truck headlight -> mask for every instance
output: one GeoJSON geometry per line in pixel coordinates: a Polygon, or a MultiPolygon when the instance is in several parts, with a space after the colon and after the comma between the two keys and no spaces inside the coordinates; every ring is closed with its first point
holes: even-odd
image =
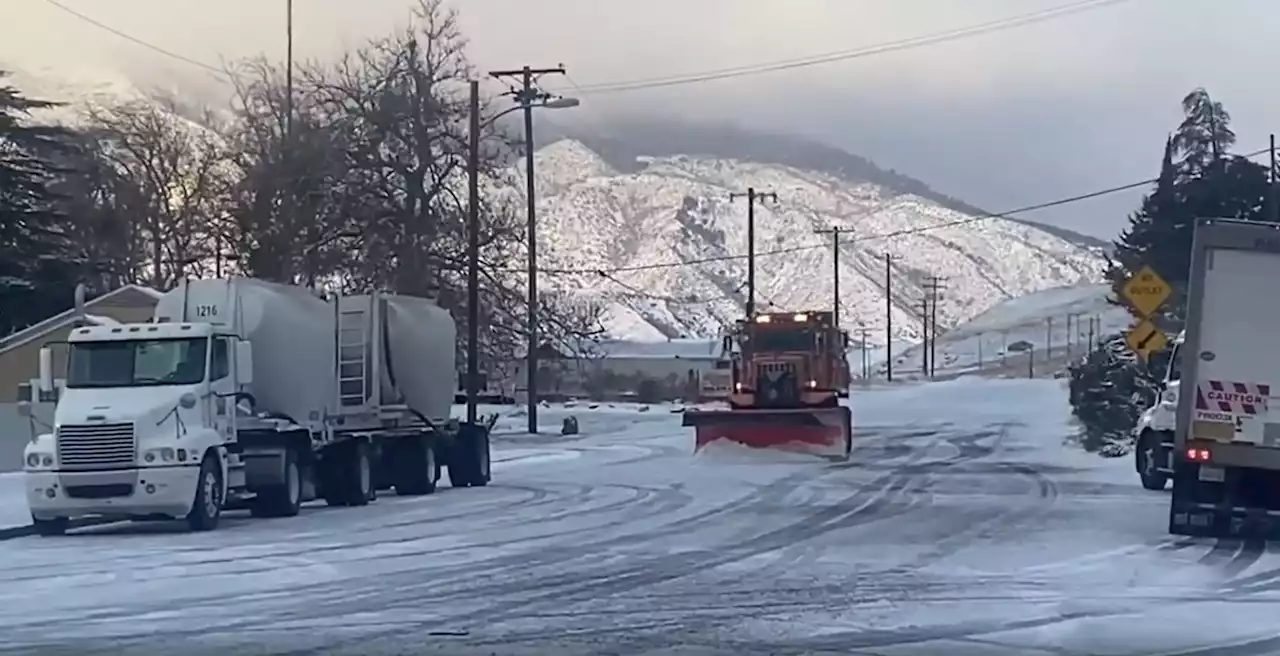
{"type": "Polygon", "coordinates": [[[1168,407],[1176,406],[1178,401],[1177,392],[1173,390],[1166,390],[1161,396],[1161,400],[1162,404],[1168,407]]]}
{"type": "Polygon", "coordinates": [[[171,463],[176,461],[176,453],[175,449],[167,447],[147,450],[143,455],[143,461],[148,464],[165,463],[171,463]]]}
{"type": "Polygon", "coordinates": [[[50,454],[35,452],[27,453],[25,464],[28,469],[43,469],[52,468],[54,463],[54,457],[50,454]]]}

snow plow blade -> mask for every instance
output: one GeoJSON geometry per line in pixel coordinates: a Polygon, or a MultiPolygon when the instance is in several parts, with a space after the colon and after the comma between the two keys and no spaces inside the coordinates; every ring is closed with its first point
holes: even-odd
{"type": "Polygon", "coordinates": [[[723,441],[761,449],[774,449],[815,455],[838,461],[849,460],[852,448],[852,414],[849,407],[781,409],[755,409],[685,410],[682,425],[695,428],[695,453],[712,443],[723,441]]]}

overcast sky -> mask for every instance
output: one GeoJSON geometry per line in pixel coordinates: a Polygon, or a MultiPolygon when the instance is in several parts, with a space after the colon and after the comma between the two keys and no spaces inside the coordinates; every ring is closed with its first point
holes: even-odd
{"type": "MultiPolygon", "coordinates": [[[[585,93],[574,116],[591,128],[630,111],[676,113],[698,119],[727,117],[742,125],[806,134],[923,180],[935,188],[996,212],[1153,177],[1165,135],[1180,120],[1178,101],[1191,88],[1202,84],[1232,112],[1242,151],[1261,149],[1280,120],[1280,86],[1268,70],[1280,31],[1280,3],[1272,0],[1130,0],[1125,3],[1014,30],[832,64],[664,89],[608,94],[585,93]]],[[[469,55],[481,70],[564,64],[578,86],[675,75],[850,49],[943,31],[1069,3],[1058,0],[455,0],[470,40],[469,55]]],[[[209,64],[263,52],[283,57],[285,0],[59,0],[63,4],[152,45],[209,64]]],[[[129,42],[61,11],[44,0],[2,0],[5,19],[0,25],[0,63],[32,74],[53,71],[59,78],[173,80],[202,86],[209,78],[198,68],[129,42]]],[[[295,0],[296,53],[300,57],[328,57],[406,22],[412,0],[295,0]]],[[[1111,239],[1138,200],[1131,193],[1028,215],[1033,218],[1111,239]]]]}

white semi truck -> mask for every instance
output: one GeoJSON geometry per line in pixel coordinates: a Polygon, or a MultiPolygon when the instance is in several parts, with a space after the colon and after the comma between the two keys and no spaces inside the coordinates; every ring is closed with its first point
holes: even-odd
{"type": "Polygon", "coordinates": [[[1269,407],[1280,381],[1280,350],[1274,345],[1280,326],[1280,303],[1274,303],[1280,272],[1280,225],[1225,219],[1200,219],[1195,226],[1188,291],[1185,338],[1179,349],[1182,353],[1173,457],[1169,530],[1171,534],[1213,536],[1268,533],[1280,516],[1280,407],[1269,407]]]}
{"type": "MultiPolygon", "coordinates": [[[[398,494],[417,495],[433,493],[445,465],[454,487],[484,486],[490,479],[488,426],[450,419],[455,386],[455,324],[449,313],[426,299],[382,294],[322,298],[308,289],[242,278],[189,281],[160,297],[152,323],[81,327],[69,333],[65,384],[57,398],[51,432],[34,436],[24,452],[26,492],[36,531],[43,536],[64,533],[72,519],[87,516],[184,520],[193,531],[214,530],[224,509],[248,508],[255,516],[294,516],[306,500],[322,498],[330,505],[363,506],[375,498],[377,490],[394,488],[398,494]]],[[[41,351],[39,385],[45,393],[53,388],[52,353],[41,351]]]]}
{"type": "Polygon", "coordinates": [[[1134,430],[1135,440],[1135,467],[1143,487],[1149,490],[1164,490],[1173,472],[1173,459],[1177,418],[1178,397],[1180,388],[1182,347],[1185,340],[1185,331],[1174,339],[1171,351],[1168,356],[1164,378],[1161,383],[1160,392],[1154,404],[1143,412],[1134,430]]]}

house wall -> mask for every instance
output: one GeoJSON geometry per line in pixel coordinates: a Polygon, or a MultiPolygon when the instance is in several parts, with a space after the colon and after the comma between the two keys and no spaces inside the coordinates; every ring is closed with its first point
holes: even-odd
{"type": "MultiPolygon", "coordinates": [[[[0,404],[17,402],[17,388],[20,383],[24,383],[38,376],[39,350],[46,345],[65,342],[72,328],[72,324],[68,323],[38,338],[9,350],[0,353],[0,404]]],[[[92,314],[111,318],[121,322],[137,322],[150,320],[155,305],[151,303],[144,306],[140,304],[92,307],[92,314]]],[[[53,350],[55,375],[59,377],[66,367],[66,348],[55,346],[53,350]]]]}

